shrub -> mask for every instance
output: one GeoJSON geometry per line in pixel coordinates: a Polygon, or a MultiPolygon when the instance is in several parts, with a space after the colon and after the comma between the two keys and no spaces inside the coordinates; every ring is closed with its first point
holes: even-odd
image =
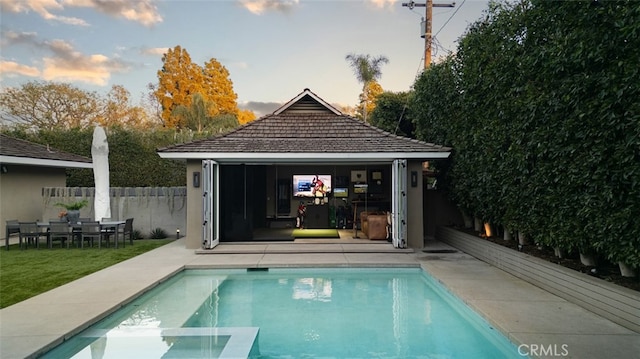
{"type": "Polygon", "coordinates": [[[143,237],[142,233],[141,231],[136,229],[136,230],[133,231],[132,236],[134,240],[142,239],[143,237]]]}
{"type": "Polygon", "coordinates": [[[167,233],[164,229],[160,228],[156,228],[150,232],[149,238],[154,239],[164,239],[168,237],[167,233]]]}

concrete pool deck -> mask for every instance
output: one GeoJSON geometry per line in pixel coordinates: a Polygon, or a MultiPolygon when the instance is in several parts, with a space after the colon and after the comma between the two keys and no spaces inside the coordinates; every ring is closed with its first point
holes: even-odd
{"type": "Polygon", "coordinates": [[[6,308],[0,310],[0,358],[37,357],[100,318],[116,310],[139,294],[185,268],[297,267],[304,266],[343,267],[373,266],[396,267],[421,267],[480,314],[493,326],[498,329],[525,353],[535,357],[592,358],[636,358],[640,350],[640,334],[623,327],[463,253],[455,251],[443,244],[431,243],[428,251],[396,250],[389,243],[341,241],[270,242],[251,244],[223,244],[206,254],[197,254],[195,250],[185,248],[183,238],[164,246],[6,308]]]}

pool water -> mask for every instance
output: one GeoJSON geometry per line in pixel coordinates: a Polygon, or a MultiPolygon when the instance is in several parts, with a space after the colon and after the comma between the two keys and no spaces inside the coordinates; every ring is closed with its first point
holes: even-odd
{"type": "Polygon", "coordinates": [[[257,358],[511,358],[521,357],[512,343],[420,269],[414,268],[359,269],[355,268],[315,269],[297,268],[262,271],[232,270],[186,270],[48,353],[45,357],[56,358],[202,358],[250,357],[257,358]]]}

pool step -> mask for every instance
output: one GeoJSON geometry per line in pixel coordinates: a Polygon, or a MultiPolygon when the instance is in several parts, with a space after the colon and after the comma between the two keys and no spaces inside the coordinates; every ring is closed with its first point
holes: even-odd
{"type": "Polygon", "coordinates": [[[102,329],[96,329],[88,330],[82,337],[92,341],[88,348],[92,354],[108,357],[127,357],[182,358],[186,357],[229,358],[236,359],[254,357],[259,354],[258,339],[259,327],[200,327],[178,328],[140,328],[124,327],[126,328],[102,329]]]}

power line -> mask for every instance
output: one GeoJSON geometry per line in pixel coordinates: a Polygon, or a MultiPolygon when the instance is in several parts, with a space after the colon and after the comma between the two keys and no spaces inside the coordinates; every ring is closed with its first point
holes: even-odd
{"type": "Polygon", "coordinates": [[[466,2],[466,0],[463,0],[459,7],[456,8],[456,9],[449,18],[439,30],[435,33],[434,37],[438,35],[444,28],[449,22],[464,5],[466,2]]]}

